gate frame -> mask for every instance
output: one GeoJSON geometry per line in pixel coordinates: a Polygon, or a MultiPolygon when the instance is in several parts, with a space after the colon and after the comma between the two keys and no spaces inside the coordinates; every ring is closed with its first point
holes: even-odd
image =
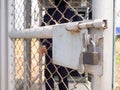
{"type": "MultiPolygon", "coordinates": [[[[93,0],[93,19],[104,18],[108,20],[108,29],[104,31],[104,42],[103,47],[104,45],[103,54],[103,68],[102,66],[103,72],[103,76],[102,74],[101,78],[96,75],[95,77],[94,75],[94,80],[99,82],[94,82],[94,90],[111,90],[113,89],[113,85],[112,81],[113,75],[112,70],[113,72],[112,61],[114,56],[113,45],[113,39],[114,35],[113,30],[114,30],[113,25],[113,0],[93,0]],[[107,56],[105,55],[106,53],[107,55],[107,56]]],[[[8,39],[8,33],[10,30],[11,25],[10,22],[12,19],[10,13],[12,10],[11,5],[11,1],[13,0],[0,0],[0,33],[0,66],[0,89],[3,90],[12,90],[11,87],[11,76],[12,68],[10,67],[12,58],[11,55],[12,51],[11,47],[12,43],[10,39],[9,37],[8,39]]]]}

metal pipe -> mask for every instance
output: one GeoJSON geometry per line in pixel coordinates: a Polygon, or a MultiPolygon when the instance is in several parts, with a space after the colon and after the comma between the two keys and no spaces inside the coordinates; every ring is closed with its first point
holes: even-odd
{"type": "Polygon", "coordinates": [[[54,30],[54,27],[64,25],[64,26],[67,31],[71,31],[80,32],[81,29],[88,28],[98,28],[96,29],[100,28],[104,28],[103,29],[107,28],[107,21],[105,20],[95,20],[93,21],[78,22],[75,22],[67,23],[59,25],[44,26],[43,27],[35,28],[26,29],[19,31],[15,30],[17,31],[12,31],[9,33],[9,37],[12,38],[52,38],[52,30],[54,30]]]}
{"type": "Polygon", "coordinates": [[[99,19],[95,19],[97,20],[89,21],[85,21],[81,22],[83,21],[79,22],[75,22],[66,24],[66,29],[69,31],[80,31],[82,29],[89,28],[93,28],[100,29],[98,28],[102,29],[106,29],[107,27],[107,20],[99,19]]]}
{"type": "Polygon", "coordinates": [[[80,29],[85,28],[94,28],[98,29],[99,28],[106,29],[107,27],[107,20],[106,20],[96,19],[98,20],[90,21],[83,23],[79,24],[79,28],[82,28],[80,29]]]}
{"type": "Polygon", "coordinates": [[[8,78],[9,80],[8,75],[8,61],[9,63],[8,58],[8,35],[7,37],[8,29],[9,29],[8,26],[8,15],[9,17],[8,8],[8,0],[0,0],[0,90],[8,90],[8,84],[9,86],[8,82],[8,78]]]}
{"type": "Polygon", "coordinates": [[[106,18],[104,19],[108,20],[108,28],[106,30],[102,32],[98,31],[96,32],[92,32],[93,34],[98,33],[102,33],[103,37],[103,42],[99,43],[104,46],[100,46],[103,47],[103,50],[100,51],[101,55],[102,58],[100,60],[101,64],[100,64],[95,67],[92,66],[86,68],[87,70],[88,68],[90,72],[93,71],[94,71],[93,78],[92,86],[92,90],[112,90],[112,63],[113,53],[112,55],[113,49],[112,51],[113,47],[113,0],[92,0],[92,15],[93,19],[106,18]],[[102,72],[101,77],[99,73],[101,72],[101,74],[102,72]],[[91,70],[90,68],[91,67],[91,70]],[[99,71],[100,70],[102,71],[99,71]]]}
{"type": "MultiPolygon", "coordinates": [[[[39,90],[42,90],[43,85],[41,83],[44,81],[42,79],[44,75],[41,73],[43,73],[42,68],[43,67],[42,62],[43,62],[41,53],[39,53],[39,63],[38,61],[39,65],[39,80],[42,82],[39,82],[39,90]]],[[[42,8],[42,7],[39,3],[38,1],[39,14],[39,26],[41,26],[42,22],[41,18],[42,16],[42,11],[43,13],[42,8]]],[[[39,42],[39,50],[40,50],[41,44],[41,42],[39,42]]],[[[37,40],[39,41],[39,39],[37,40]]]]}
{"type": "Polygon", "coordinates": [[[26,39],[33,38],[52,38],[52,33],[53,27],[51,26],[44,26],[46,27],[35,28],[34,30],[34,28],[22,30],[23,31],[12,31],[9,33],[9,37],[12,38],[28,38],[26,39]]]}
{"type": "MultiPolygon", "coordinates": [[[[16,74],[15,69],[15,56],[14,58],[15,54],[15,40],[10,40],[12,39],[8,38],[8,48],[9,48],[7,52],[8,52],[8,62],[9,60],[8,65],[8,72],[9,70],[8,74],[9,78],[8,77],[9,82],[8,80],[8,86],[9,90],[16,90],[15,85],[16,85],[15,82],[16,82],[14,76],[15,78],[15,72],[16,74]]],[[[7,0],[7,1],[6,5],[8,3],[7,7],[8,5],[9,8],[8,9],[9,13],[8,11],[9,14],[7,14],[8,16],[8,22],[7,20],[8,24],[8,32],[11,31],[11,28],[15,29],[15,0],[14,1],[10,0],[7,0]],[[11,24],[12,22],[12,26],[11,24]]],[[[5,31],[7,31],[6,29],[5,31]]],[[[1,90],[3,90],[2,88],[1,90]]]]}
{"type": "MultiPolygon", "coordinates": [[[[31,83],[31,39],[24,39],[24,75],[25,85],[24,90],[28,90],[31,86],[30,81],[31,83]]],[[[32,2],[31,0],[26,0],[24,1],[25,5],[24,3],[25,10],[24,8],[25,12],[24,10],[24,14],[25,22],[24,20],[25,24],[24,28],[30,28],[31,26],[31,8],[32,4],[31,6],[32,2]]]]}

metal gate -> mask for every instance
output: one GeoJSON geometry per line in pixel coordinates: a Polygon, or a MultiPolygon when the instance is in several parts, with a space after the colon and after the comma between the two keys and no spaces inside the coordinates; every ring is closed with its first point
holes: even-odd
{"type": "MultiPolygon", "coordinates": [[[[11,40],[13,43],[11,47],[13,51],[11,57],[13,60],[11,65],[12,69],[11,75],[14,76],[10,79],[12,80],[11,85],[13,86],[13,90],[64,90],[91,90],[91,78],[87,76],[89,75],[87,73],[81,74],[76,70],[61,66],[53,64],[52,61],[52,57],[51,53],[52,47],[52,43],[51,39],[45,38],[40,39],[38,38],[25,39],[23,38],[16,38],[11,40]]],[[[69,22],[80,21],[86,20],[91,18],[91,1],[89,0],[12,0],[11,7],[12,7],[11,16],[13,20],[11,20],[11,30],[15,30],[19,31],[25,29],[35,28],[39,27],[48,26],[56,24],[67,23],[69,22]]]]}
{"type": "MultiPolygon", "coordinates": [[[[57,25],[56,20],[50,16],[51,14],[47,15],[47,17],[50,17],[51,21],[48,20],[48,24],[43,22],[45,18],[43,18],[47,13],[48,9],[46,8],[51,6],[43,3],[48,3],[45,1],[38,5],[39,1],[21,0],[22,1],[14,0],[0,0],[0,7],[1,5],[0,12],[0,73],[0,86],[1,90],[10,90],[23,89],[27,90],[32,89],[45,89],[46,84],[51,87],[52,85],[56,90],[60,84],[66,88],[73,89],[71,88],[77,89],[80,85],[80,89],[82,89],[82,85],[86,90],[85,84],[87,83],[85,79],[84,78],[89,76],[91,75],[85,74],[78,74],[78,76],[70,73],[75,70],[71,69],[73,70],[62,67],[68,70],[64,77],[63,75],[59,73],[60,66],[55,67],[54,72],[53,72],[49,75],[50,79],[46,79],[45,72],[46,68],[49,72],[48,66],[50,65],[45,63],[46,55],[50,58],[47,60],[51,60],[50,54],[47,52],[50,50],[49,46],[49,42],[48,44],[47,51],[45,47],[40,48],[45,44],[41,42],[47,42],[47,39],[43,38],[45,40],[41,41],[39,36],[38,36],[39,38],[23,38],[23,36],[26,37],[29,35],[33,36],[32,32],[30,28],[34,28],[34,34],[39,35],[40,35],[40,34],[35,31],[37,27],[44,28],[53,26],[49,23],[53,21],[55,25],[57,25]],[[19,38],[10,38],[14,36],[12,36],[8,35],[10,30],[11,33],[13,30],[14,35],[19,38]],[[51,78],[53,82],[55,82],[50,85],[48,80],[52,81],[50,80],[51,78]],[[44,52],[45,53],[39,53],[42,48],[44,52]],[[14,33],[14,32],[18,32],[22,34],[20,34],[14,33]],[[41,12],[41,14],[35,14],[39,12],[41,12]],[[64,83],[66,79],[68,83],[64,83]],[[39,18],[35,18],[37,17],[41,17],[41,19],[39,18]],[[19,37],[19,35],[22,35],[22,37],[19,37]],[[40,6],[41,7],[39,9],[38,6],[40,6]],[[86,83],[83,83],[84,81],[85,80],[86,83]],[[49,26],[44,26],[47,25],[49,26]],[[35,48],[34,50],[32,49],[35,48]]],[[[102,29],[102,31],[95,28],[92,28],[97,30],[92,30],[94,35],[98,36],[102,36],[103,37],[99,39],[98,44],[100,52],[102,56],[98,65],[85,65],[85,71],[90,73],[94,76],[92,76],[92,81],[91,86],[92,90],[112,90],[113,88],[112,77],[112,67],[113,55],[114,53],[112,47],[113,49],[112,41],[113,43],[113,0],[92,0],[92,16],[93,20],[100,19],[100,18],[108,20],[108,28],[105,30],[102,29]],[[95,34],[100,31],[100,34],[95,34]]],[[[81,17],[80,19],[88,19],[88,13],[90,9],[91,5],[84,0],[80,0],[81,4],[78,4],[82,7],[82,10],[77,8],[77,4],[73,5],[70,7],[72,0],[70,1],[66,1],[70,3],[66,6],[71,8],[69,11],[75,13],[72,15],[75,15],[74,19],[70,19],[70,20],[73,25],[72,21],[76,20],[75,17],[81,17]],[[86,17],[83,18],[77,14],[75,11],[80,12],[79,14],[81,14],[86,17]],[[82,13],[83,10],[87,11],[87,15],[85,12],[82,13]],[[86,10],[85,6],[88,6],[87,10],[86,10]],[[85,3],[82,2],[85,1],[85,3]]],[[[63,23],[62,21],[67,22],[69,21],[68,17],[64,17],[65,13],[63,12],[62,11],[63,17],[62,15],[63,18],[59,17],[58,22],[63,23]]],[[[57,7],[54,7],[50,9],[52,9],[56,10],[57,11],[61,9],[63,8],[55,9],[57,7]]],[[[50,47],[53,46],[50,42],[50,47]]],[[[58,12],[60,15],[61,16],[61,12],[58,12]]],[[[77,27],[71,27],[72,29],[77,27]]],[[[81,24],[81,22],[78,24],[77,25],[81,24]]],[[[62,25],[58,23],[60,26],[62,25]]],[[[76,0],[74,0],[75,3],[76,0]]]]}

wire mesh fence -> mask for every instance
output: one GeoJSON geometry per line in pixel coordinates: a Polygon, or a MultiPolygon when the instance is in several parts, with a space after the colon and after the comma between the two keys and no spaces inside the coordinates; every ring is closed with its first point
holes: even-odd
{"type": "MultiPolygon", "coordinates": [[[[13,77],[12,83],[14,86],[14,90],[91,90],[91,84],[89,80],[88,79],[88,74],[81,74],[76,70],[69,68],[53,64],[52,59],[52,39],[40,38],[41,39],[37,38],[26,39],[22,38],[20,39],[13,39],[14,47],[12,47],[13,51],[14,51],[14,55],[10,55],[13,57],[13,62],[11,65],[13,69],[14,67],[12,74],[14,78],[13,77]]],[[[11,30],[20,30],[39,27],[47,26],[57,24],[72,22],[76,21],[80,21],[88,19],[90,19],[91,7],[91,1],[89,0],[12,0],[11,6],[13,9],[11,12],[12,19],[11,23],[12,27],[11,30]]]]}

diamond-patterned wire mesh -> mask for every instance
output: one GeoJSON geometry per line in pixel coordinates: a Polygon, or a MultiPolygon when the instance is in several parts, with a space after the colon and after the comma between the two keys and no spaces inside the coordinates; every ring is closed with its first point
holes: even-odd
{"type": "MultiPolygon", "coordinates": [[[[15,76],[12,82],[15,82],[14,87],[15,90],[91,90],[90,87],[90,83],[87,78],[88,78],[87,74],[82,74],[82,75],[76,70],[71,69],[66,67],[59,66],[52,63],[52,39],[39,39],[35,38],[27,39],[22,38],[20,39],[14,39],[14,47],[12,48],[14,52],[14,56],[11,56],[14,58],[12,66],[14,71],[11,73],[15,76]],[[40,53],[41,49],[44,44],[47,50],[46,53],[40,53]]],[[[11,22],[12,27],[11,30],[22,30],[28,28],[32,28],[46,26],[55,24],[68,23],[66,22],[78,21],[86,19],[88,19],[89,14],[91,10],[91,1],[89,0],[38,0],[11,0],[13,1],[11,5],[13,7],[13,11],[11,11],[11,15],[13,19],[11,22]]]]}

